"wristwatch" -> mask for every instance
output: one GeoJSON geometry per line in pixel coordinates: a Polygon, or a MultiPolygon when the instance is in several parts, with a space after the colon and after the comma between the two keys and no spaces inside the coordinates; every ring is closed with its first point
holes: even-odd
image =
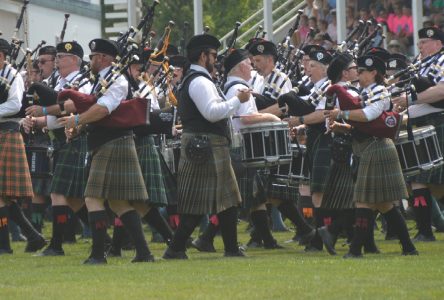
{"type": "Polygon", "coordinates": [[[304,117],[302,116],[300,116],[299,119],[300,124],[304,124],[304,117]]]}

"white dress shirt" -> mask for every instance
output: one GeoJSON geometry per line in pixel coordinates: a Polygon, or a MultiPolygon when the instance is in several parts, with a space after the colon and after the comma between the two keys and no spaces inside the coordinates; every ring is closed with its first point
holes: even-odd
{"type": "MultiPolygon", "coordinates": [[[[21,118],[4,118],[6,117],[14,115],[18,113],[21,109],[22,101],[24,90],[24,83],[22,78],[20,74],[18,74],[11,86],[9,90],[7,99],[4,103],[0,104],[0,122],[4,122],[9,121],[19,122],[21,118]]],[[[16,73],[15,69],[11,68],[11,66],[7,66],[5,69],[4,76],[11,70],[11,71],[7,78],[7,81],[10,82],[16,73]]]]}
{"type": "MultiPolygon", "coordinates": [[[[119,106],[120,102],[126,98],[128,93],[128,82],[124,76],[120,75],[111,86],[107,90],[102,97],[97,100],[97,104],[98,104],[107,108],[109,115],[113,111],[119,106]]],[[[112,67],[108,67],[103,69],[99,72],[99,81],[103,80],[108,71],[112,67]]]]}
{"type": "Polygon", "coordinates": [[[384,86],[373,83],[367,87],[362,90],[361,94],[369,93],[371,92],[376,93],[383,89],[383,92],[379,93],[377,97],[384,97],[382,100],[376,101],[367,106],[362,109],[368,121],[372,121],[381,115],[383,111],[386,111],[390,109],[390,98],[389,94],[387,90],[384,86]]]}
{"type": "MultiPolygon", "coordinates": [[[[195,104],[202,116],[210,122],[216,122],[229,117],[233,115],[239,107],[241,103],[236,95],[235,96],[225,101],[219,94],[215,84],[207,78],[203,76],[198,76],[191,81],[190,83],[188,92],[191,99],[195,104]]],[[[211,77],[207,70],[201,66],[193,64],[189,67],[194,70],[206,73],[211,79],[211,77]]]]}

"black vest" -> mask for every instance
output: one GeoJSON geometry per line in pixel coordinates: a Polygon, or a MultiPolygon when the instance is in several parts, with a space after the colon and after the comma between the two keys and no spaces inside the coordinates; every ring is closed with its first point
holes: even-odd
{"type": "MultiPolygon", "coordinates": [[[[201,133],[212,133],[230,138],[228,123],[228,119],[223,119],[213,123],[204,118],[189,95],[189,85],[193,79],[199,76],[203,76],[212,81],[212,79],[205,73],[189,69],[185,74],[182,82],[178,90],[178,113],[181,119],[184,132],[201,133]]],[[[225,96],[221,95],[219,96],[223,97],[225,96]]]]}

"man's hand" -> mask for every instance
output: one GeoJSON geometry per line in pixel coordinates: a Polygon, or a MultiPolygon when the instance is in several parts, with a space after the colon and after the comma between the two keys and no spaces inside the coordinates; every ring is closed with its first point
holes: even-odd
{"type": "Polygon", "coordinates": [[[71,128],[75,128],[76,126],[75,119],[75,115],[69,115],[71,116],[60,117],[62,118],[57,119],[57,123],[65,127],[66,128],[70,129],[71,128]]]}
{"type": "Polygon", "coordinates": [[[239,89],[238,92],[237,96],[241,103],[243,103],[247,102],[250,98],[251,94],[251,90],[249,89],[239,89]]]}
{"type": "Polygon", "coordinates": [[[25,132],[25,133],[29,134],[32,130],[35,125],[35,119],[31,117],[27,117],[22,119],[22,125],[25,132]]]}

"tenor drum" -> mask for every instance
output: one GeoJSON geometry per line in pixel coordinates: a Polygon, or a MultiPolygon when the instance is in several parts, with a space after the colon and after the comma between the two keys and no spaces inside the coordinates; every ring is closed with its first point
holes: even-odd
{"type": "Polygon", "coordinates": [[[292,144],[291,143],[292,162],[288,165],[278,165],[276,173],[272,176],[274,176],[274,181],[281,184],[285,184],[289,186],[293,186],[297,185],[301,182],[309,182],[309,168],[308,164],[306,160],[306,145],[292,144]]]}
{"type": "Polygon", "coordinates": [[[52,176],[52,172],[53,170],[51,153],[53,148],[41,146],[26,146],[25,148],[31,177],[36,178],[48,178],[52,176]]]}
{"type": "Polygon", "coordinates": [[[441,149],[436,134],[434,126],[423,126],[425,127],[420,127],[413,130],[414,139],[409,141],[407,131],[401,131],[396,142],[396,147],[404,176],[413,176],[425,171],[427,171],[442,165],[443,163],[443,159],[441,149]]]}
{"type": "Polygon", "coordinates": [[[242,135],[242,161],[247,167],[264,168],[280,165],[290,164],[292,158],[289,141],[289,131],[288,124],[284,122],[269,122],[267,123],[260,123],[244,127],[240,131],[242,135]]]}

